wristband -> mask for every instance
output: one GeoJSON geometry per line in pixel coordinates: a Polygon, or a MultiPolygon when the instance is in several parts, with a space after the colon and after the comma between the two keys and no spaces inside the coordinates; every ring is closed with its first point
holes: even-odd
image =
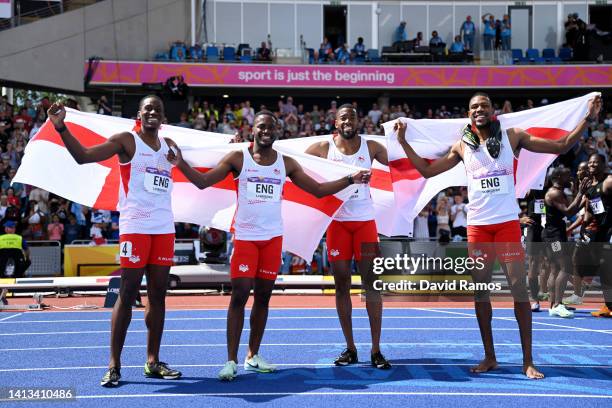
{"type": "Polygon", "coordinates": [[[353,177],[352,175],[349,175],[348,174],[347,179],[349,183],[349,185],[355,184],[354,183],[353,177]]]}
{"type": "Polygon", "coordinates": [[[62,126],[58,128],[59,127],[55,127],[55,130],[60,134],[67,130],[67,127],[64,125],[62,125],[62,126]]]}

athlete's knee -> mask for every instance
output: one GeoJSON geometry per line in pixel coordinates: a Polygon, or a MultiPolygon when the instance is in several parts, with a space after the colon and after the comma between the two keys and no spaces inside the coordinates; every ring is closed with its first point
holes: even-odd
{"type": "Polygon", "coordinates": [[[239,307],[240,308],[244,308],[248,300],[250,292],[250,288],[237,287],[232,289],[232,294],[230,302],[230,307],[233,308],[239,307]]]}
{"type": "Polygon", "coordinates": [[[272,292],[258,291],[254,293],[254,303],[258,305],[259,306],[268,307],[271,297],[272,292]]]}
{"type": "Polygon", "coordinates": [[[140,288],[140,282],[135,282],[127,280],[122,282],[120,289],[119,295],[122,305],[131,307],[135,300],[139,292],[140,288]]]}
{"type": "Polygon", "coordinates": [[[350,295],[350,291],[352,283],[350,274],[349,276],[338,276],[334,278],[336,295],[340,295],[342,296],[346,295],[350,295]]]}
{"type": "Polygon", "coordinates": [[[474,300],[477,302],[490,302],[490,291],[488,290],[476,290],[474,293],[474,300]]]}
{"type": "Polygon", "coordinates": [[[147,293],[147,300],[150,306],[151,305],[160,306],[165,305],[165,302],[166,294],[165,290],[148,290],[147,293]]]}

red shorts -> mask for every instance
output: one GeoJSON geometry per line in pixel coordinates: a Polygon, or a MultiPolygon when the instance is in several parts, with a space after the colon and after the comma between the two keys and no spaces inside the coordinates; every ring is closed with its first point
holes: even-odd
{"type": "Polygon", "coordinates": [[[119,246],[120,264],[122,268],[142,268],[149,264],[156,265],[169,266],[173,265],[175,235],[173,232],[168,234],[121,234],[119,246]]]}
{"type": "MultiPolygon", "coordinates": [[[[326,240],[328,256],[331,262],[338,261],[349,261],[354,258],[358,262],[362,257],[362,245],[369,244],[376,253],[379,241],[375,220],[363,221],[339,221],[333,220],[328,228],[327,233],[326,240]]],[[[374,252],[372,256],[378,256],[374,252]]]]}
{"type": "Polygon", "coordinates": [[[231,278],[257,278],[271,280],[275,280],[281,265],[282,245],[282,236],[278,236],[269,240],[261,241],[256,241],[234,240],[234,247],[230,263],[231,278]]]}
{"type": "Polygon", "coordinates": [[[470,255],[472,257],[486,256],[492,263],[496,256],[500,262],[506,263],[524,260],[524,250],[521,243],[521,232],[519,220],[513,220],[507,222],[489,225],[469,225],[467,228],[468,246],[470,255]]]}

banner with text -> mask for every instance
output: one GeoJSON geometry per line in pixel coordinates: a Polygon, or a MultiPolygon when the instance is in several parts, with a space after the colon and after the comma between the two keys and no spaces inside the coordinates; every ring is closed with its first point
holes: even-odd
{"type": "Polygon", "coordinates": [[[560,87],[575,88],[612,87],[612,65],[484,66],[444,66],[320,65],[231,64],[176,63],[156,62],[100,61],[89,85],[117,85],[138,86],[144,83],[163,83],[171,76],[182,75],[189,86],[198,87],[220,86],[224,87],[311,88],[385,88],[389,89],[448,88],[509,88],[524,87],[535,88],[560,87]]]}

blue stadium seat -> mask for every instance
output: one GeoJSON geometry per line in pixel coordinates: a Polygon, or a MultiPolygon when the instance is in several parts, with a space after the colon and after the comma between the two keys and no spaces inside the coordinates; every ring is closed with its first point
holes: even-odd
{"type": "Polygon", "coordinates": [[[219,60],[219,51],[217,47],[213,46],[207,46],[206,51],[206,60],[209,62],[218,62],[219,60]]]}
{"type": "Polygon", "coordinates": [[[248,54],[244,54],[240,56],[240,62],[243,63],[249,63],[253,60],[251,55],[250,53],[248,54]]]}
{"type": "Polygon", "coordinates": [[[523,55],[522,50],[520,49],[513,49],[511,50],[512,54],[512,59],[514,64],[520,64],[526,62],[527,60],[523,55]]]}
{"type": "Polygon", "coordinates": [[[373,63],[380,63],[381,61],[381,59],[379,55],[378,49],[368,49],[367,52],[367,60],[373,63]]]}
{"type": "Polygon", "coordinates": [[[538,57],[534,59],[534,62],[537,64],[544,64],[548,61],[544,58],[542,57],[538,57]]]}
{"type": "Polygon", "coordinates": [[[571,48],[563,47],[564,48],[560,48],[559,51],[558,57],[563,61],[568,61],[572,59],[572,52],[571,48]]]}
{"type": "Polygon", "coordinates": [[[169,56],[168,53],[162,52],[160,52],[155,55],[155,60],[162,61],[167,61],[169,60],[169,56]]]}
{"type": "Polygon", "coordinates": [[[535,62],[537,58],[539,58],[540,57],[538,49],[530,48],[526,50],[526,58],[531,62],[535,62]]]}
{"type": "Polygon", "coordinates": [[[546,59],[547,60],[549,60],[555,57],[555,53],[554,49],[550,48],[546,48],[542,50],[542,57],[546,59]]]}
{"type": "Polygon", "coordinates": [[[223,58],[225,62],[234,62],[236,61],[236,57],[235,48],[233,47],[224,47],[223,50],[223,58]]]}

